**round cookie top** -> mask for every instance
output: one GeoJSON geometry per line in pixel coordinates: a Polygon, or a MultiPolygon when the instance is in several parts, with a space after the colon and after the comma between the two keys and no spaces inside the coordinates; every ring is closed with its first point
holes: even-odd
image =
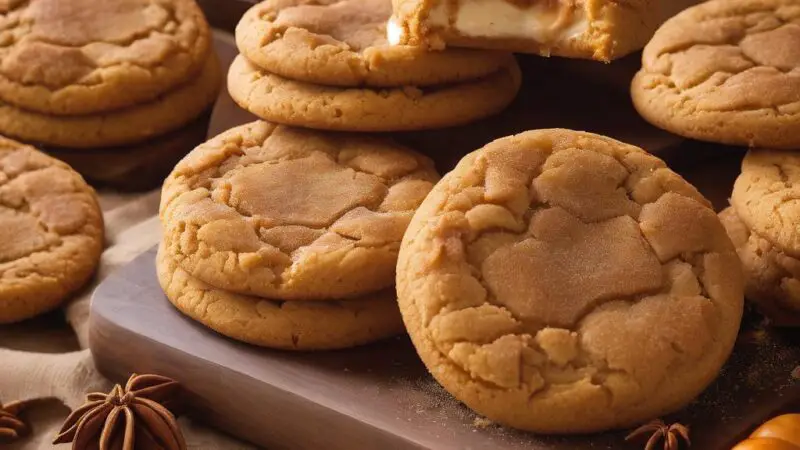
{"type": "Polygon", "coordinates": [[[750,150],[743,160],[741,172],[734,185],[731,201],[737,212],[749,229],[772,243],[791,256],[800,257],[800,235],[797,231],[797,223],[800,217],[800,154],[788,151],[760,150],[750,150]]]}
{"type": "Polygon", "coordinates": [[[408,85],[422,86],[476,79],[492,73],[509,64],[513,57],[511,53],[468,49],[450,49],[438,52],[429,52],[422,48],[404,45],[392,46],[387,41],[386,26],[392,12],[392,5],[390,0],[267,0],[252,7],[243,17],[236,28],[236,38],[239,49],[250,61],[268,71],[287,78],[325,85],[393,87],[408,85]]]}
{"type": "Polygon", "coordinates": [[[104,112],[151,100],[194,76],[202,67],[210,51],[210,30],[201,11],[193,0],[34,0],[28,1],[10,0],[0,4],[0,99],[26,109],[49,114],[66,115],[104,112]]]}
{"type": "Polygon", "coordinates": [[[99,260],[103,245],[103,221],[94,191],[69,166],[30,147],[0,136],[0,271],[3,275],[0,279],[0,323],[9,323],[29,318],[54,308],[89,279],[99,260]]]}
{"type": "Polygon", "coordinates": [[[602,136],[566,130],[540,130],[500,139],[465,157],[456,168],[439,182],[419,208],[405,236],[399,256],[397,281],[400,309],[417,351],[437,380],[456,397],[492,420],[526,430],[551,433],[590,432],[634,424],[684,406],[715,377],[735,342],[743,306],[740,265],[732,244],[716,215],[696,189],[643,150],[602,136]]]}
{"type": "Polygon", "coordinates": [[[388,140],[356,135],[325,133],[276,125],[260,121],[229,130],[195,149],[179,164],[165,182],[162,195],[161,216],[167,253],[185,270],[198,279],[221,289],[276,299],[315,300],[332,300],[352,297],[389,287],[393,284],[397,254],[403,234],[414,212],[438,178],[431,160],[388,140]]]}
{"type": "Polygon", "coordinates": [[[358,298],[344,301],[325,301],[285,302],[233,293],[215,288],[191,276],[167,256],[165,250],[160,246],[156,263],[159,281],[171,303],[180,311],[193,319],[226,336],[255,345],[288,350],[326,350],[352,347],[403,333],[404,328],[397,306],[394,290],[390,288],[358,298]]]}
{"type": "Polygon", "coordinates": [[[649,121],[674,133],[693,138],[729,144],[792,149],[800,148],[800,8],[795,0],[727,0],[705,2],[688,9],[669,20],[660,28],[643,52],[642,67],[632,83],[632,96],[637,109],[649,121]]]}

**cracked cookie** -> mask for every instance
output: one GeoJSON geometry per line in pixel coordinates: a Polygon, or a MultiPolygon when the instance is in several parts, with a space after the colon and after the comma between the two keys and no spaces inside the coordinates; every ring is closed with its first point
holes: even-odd
{"type": "Polygon", "coordinates": [[[17,322],[54,309],[89,280],[97,265],[102,251],[104,233],[102,216],[94,191],[67,165],[32,148],[0,136],[0,323],[17,322]]]}
{"type": "Polygon", "coordinates": [[[731,201],[739,216],[749,229],[766,239],[792,257],[800,257],[800,236],[798,232],[797,221],[800,216],[800,156],[796,152],[765,150],[749,150],[742,162],[741,172],[734,184],[731,201]]]}
{"type": "Polygon", "coordinates": [[[667,19],[688,6],[696,4],[699,0],[556,0],[528,1],[506,0],[393,0],[394,12],[392,20],[393,42],[437,48],[447,45],[494,49],[608,61],[619,58],[642,48],[652,36],[657,27],[667,19]]]}
{"type": "Polygon", "coordinates": [[[361,298],[343,301],[315,302],[284,302],[233,293],[215,288],[191,276],[168,257],[164,248],[160,246],[156,263],[158,279],[169,301],[184,314],[221,334],[237,340],[260,346],[290,350],[323,350],[349,348],[397,335],[403,334],[403,324],[398,311],[394,290],[390,288],[361,298]]]}
{"type": "Polygon", "coordinates": [[[222,74],[217,57],[213,54],[206,61],[203,69],[198,78],[191,80],[153,101],[110,112],[93,115],[59,116],[42,114],[18,108],[0,100],[0,133],[30,142],[68,148],[99,148],[140,143],[152,138],[179,129],[197,118],[215,102],[219,93],[222,74]]]}
{"type": "Polygon", "coordinates": [[[0,3],[0,99],[19,108],[54,115],[97,114],[153,100],[199,73],[210,52],[210,30],[201,11],[194,0],[10,0],[0,3]]]}
{"type": "Polygon", "coordinates": [[[521,72],[515,60],[500,70],[481,79],[460,83],[441,85],[427,88],[409,87],[380,89],[335,87],[312,84],[288,79],[259,69],[241,55],[233,62],[228,75],[228,89],[231,96],[241,107],[266,120],[291,125],[330,130],[357,131],[396,131],[440,128],[464,124],[499,113],[512,102],[520,88],[521,72]]]}
{"type": "Polygon", "coordinates": [[[786,254],[766,239],[751,231],[741,220],[732,206],[718,214],[736,248],[742,264],[745,277],[745,294],[748,299],[755,303],[760,311],[768,317],[773,325],[784,326],[800,326],[800,260],[786,254]]]}
{"type": "Polygon", "coordinates": [[[734,145],[788,149],[800,149],[800,5],[794,0],[712,0],[689,9],[669,20],[659,29],[644,51],[642,59],[643,66],[632,82],[631,92],[635,107],[644,118],[658,127],[689,138],[734,145]]]}
{"type": "Polygon", "coordinates": [[[392,11],[391,0],[267,0],[251,8],[243,17],[236,29],[237,45],[244,56],[254,64],[270,72],[289,79],[326,85],[394,87],[411,85],[423,86],[477,79],[495,72],[508,65],[513,56],[509,53],[466,49],[449,49],[445,51],[429,52],[422,48],[409,46],[392,46],[387,42],[386,25],[392,11]]]}
{"type": "Polygon", "coordinates": [[[514,427],[541,433],[591,432],[634,425],[681,408],[699,394],[716,376],[732,350],[743,311],[741,269],[734,247],[708,201],[660,160],[638,148],[595,134],[556,129],[533,131],[501,139],[469,155],[434,187],[415,215],[402,242],[397,269],[397,285],[400,310],[415,347],[432,375],[454,396],[488,419],[514,427]]]}
{"type": "Polygon", "coordinates": [[[179,163],[164,184],[160,214],[167,251],[170,257],[192,276],[220,289],[281,300],[334,300],[362,295],[392,286],[400,241],[415,210],[439,178],[430,159],[385,139],[299,129],[259,121],[229,130],[195,149],[179,163]]]}

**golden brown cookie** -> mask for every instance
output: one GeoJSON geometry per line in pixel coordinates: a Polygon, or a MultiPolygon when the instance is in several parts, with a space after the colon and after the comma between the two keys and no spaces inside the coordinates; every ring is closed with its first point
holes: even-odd
{"type": "Polygon", "coordinates": [[[380,87],[423,86],[477,79],[495,72],[508,65],[513,57],[511,53],[464,49],[450,49],[446,51],[428,52],[424,48],[401,45],[392,47],[387,43],[386,26],[392,11],[391,0],[267,0],[252,7],[243,17],[236,28],[236,38],[239,49],[253,64],[282,77],[305,82],[339,86],[375,86],[380,87]]]}
{"type": "Polygon", "coordinates": [[[467,156],[437,184],[416,213],[402,243],[397,270],[397,287],[401,313],[416,349],[433,376],[458,399],[491,420],[517,428],[544,433],[592,432],[637,424],[678,409],[688,403],[714,379],[733,348],[743,309],[741,270],[735,250],[709,203],[690,185],[658,159],[636,147],[597,135],[566,130],[540,130],[500,139],[467,156]]]}
{"type": "Polygon", "coordinates": [[[201,11],[193,0],[9,0],[0,5],[0,100],[24,109],[46,114],[95,114],[150,101],[196,75],[202,68],[210,50],[210,31],[201,11]]]}
{"type": "Polygon", "coordinates": [[[394,13],[390,27],[393,42],[437,48],[447,46],[499,49],[511,51],[607,61],[617,59],[642,48],[665,20],[700,0],[592,0],[570,1],[450,0],[393,0],[394,13]]]}
{"type": "Polygon", "coordinates": [[[27,319],[55,308],[88,281],[97,266],[103,246],[104,233],[102,216],[94,191],[67,165],[42,153],[31,147],[0,137],[0,274],[0,323],[9,323],[27,319]]]}
{"type": "Polygon", "coordinates": [[[750,150],[743,160],[741,172],[734,185],[731,202],[740,217],[749,229],[766,239],[789,255],[800,258],[800,235],[798,231],[798,222],[800,218],[800,154],[788,151],[758,150],[750,150]]]}
{"type": "Polygon", "coordinates": [[[403,324],[398,311],[394,292],[392,288],[357,299],[342,301],[316,302],[284,302],[232,293],[215,288],[193,277],[183,270],[160,247],[156,263],[159,281],[169,301],[184,314],[223,335],[255,345],[288,350],[323,350],[349,348],[397,335],[403,334],[403,324]]]}
{"type": "Polygon", "coordinates": [[[212,56],[207,62],[199,77],[165,94],[157,100],[123,109],[97,115],[65,116],[46,115],[24,110],[0,101],[0,132],[25,141],[54,146],[74,148],[102,148],[139,143],[180,128],[197,118],[214,103],[220,90],[221,70],[216,56],[212,56]]]}
{"type": "Polygon", "coordinates": [[[631,89],[634,104],[641,115],[656,126],[689,138],[736,145],[791,149],[800,149],[800,10],[796,0],[712,0],[686,10],[664,24],[644,50],[641,70],[634,78],[631,89]]]}
{"type": "Polygon", "coordinates": [[[229,130],[195,149],[178,165],[164,183],[160,213],[168,255],[193,276],[221,289],[281,300],[334,300],[362,295],[392,286],[400,241],[415,210],[439,178],[430,159],[385,139],[298,129],[259,121],[229,130]]]}
{"type": "Polygon", "coordinates": [[[291,80],[260,70],[240,55],[233,63],[228,74],[228,89],[231,96],[241,107],[266,120],[291,125],[320,129],[350,131],[396,131],[440,128],[468,123],[500,112],[512,102],[520,88],[521,74],[516,61],[492,75],[474,81],[423,88],[412,87],[381,89],[332,87],[291,80]]]}
{"type": "Polygon", "coordinates": [[[745,279],[745,293],[747,298],[755,303],[758,307],[771,321],[772,325],[785,326],[800,326],[800,260],[787,255],[767,240],[750,231],[741,220],[733,207],[729,207],[720,213],[720,218],[736,248],[742,263],[745,279]]]}

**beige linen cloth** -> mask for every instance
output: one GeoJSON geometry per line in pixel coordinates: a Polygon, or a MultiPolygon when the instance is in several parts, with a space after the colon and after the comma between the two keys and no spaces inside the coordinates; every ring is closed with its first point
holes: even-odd
{"type": "MultiPolygon", "coordinates": [[[[87,392],[108,392],[113,384],[97,372],[87,346],[90,297],[94,289],[105,277],[157,243],[160,238],[160,228],[157,215],[160,191],[156,190],[145,194],[127,195],[100,192],[100,196],[106,224],[106,247],[94,280],[59,312],[20,324],[0,327],[0,402],[5,403],[17,400],[31,401],[23,417],[33,429],[32,436],[2,448],[11,450],[66,449],[72,444],[53,446],[52,441],[70,411],[83,404],[87,392]]],[[[179,421],[189,449],[248,449],[253,447],[194,423],[182,417],[179,421]]]]}

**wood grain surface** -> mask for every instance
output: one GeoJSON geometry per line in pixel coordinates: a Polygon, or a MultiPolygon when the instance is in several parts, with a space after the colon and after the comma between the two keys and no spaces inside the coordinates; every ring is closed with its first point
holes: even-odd
{"type": "MultiPolygon", "coordinates": [[[[623,443],[624,432],[574,437],[545,437],[519,432],[486,422],[448,395],[426,371],[406,337],[346,351],[298,354],[257,348],[229,340],[180,315],[165,298],[156,280],[153,249],[110,277],[95,291],[92,304],[90,345],[99,369],[112,379],[123,380],[132,372],[161,374],[177,379],[185,386],[192,416],[228,433],[267,448],[316,449],[522,449],[535,450],[642,449],[641,443],[623,443]]],[[[524,88],[516,102],[503,114],[471,126],[427,132],[395,134],[398,139],[433,156],[442,172],[450,169],[464,155],[494,138],[533,128],[562,127],[599,132],[645,147],[663,158],[722,209],[725,205],[744,153],[742,149],[685,141],[649,126],[637,116],[628,99],[627,83],[638,65],[637,56],[609,65],[580,61],[548,60],[528,56],[519,58],[524,71],[524,88]]],[[[800,386],[790,375],[800,360],[800,337],[797,332],[765,328],[758,315],[748,311],[734,354],[716,381],[695,403],[666,420],[679,421],[692,427],[693,449],[724,450],[769,415],[799,406],[800,386]]],[[[248,4],[239,0],[200,0],[214,26],[231,29],[248,4]]],[[[212,113],[209,136],[252,119],[224,95],[212,113]]],[[[230,40],[221,39],[229,45],[223,54],[235,54],[230,40]]]]}

